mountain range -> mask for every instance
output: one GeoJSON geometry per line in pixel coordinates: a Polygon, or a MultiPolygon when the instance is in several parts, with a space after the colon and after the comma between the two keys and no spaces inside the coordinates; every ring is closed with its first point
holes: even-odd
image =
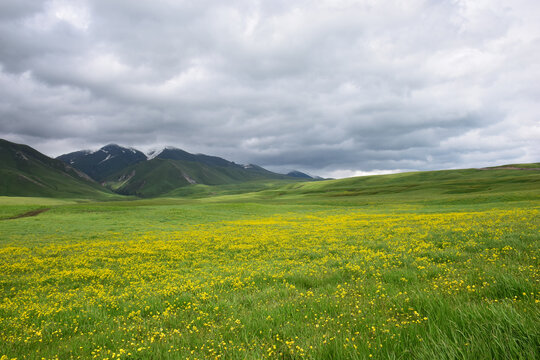
{"type": "Polygon", "coordinates": [[[96,151],[82,150],[62,155],[56,158],[72,166],[85,173],[96,181],[102,181],[108,176],[113,174],[121,169],[147,159],[145,154],[135,149],[122,147],[114,144],[109,144],[96,151]]]}
{"type": "Polygon", "coordinates": [[[4,176],[0,183],[0,195],[16,195],[31,194],[37,196],[49,196],[52,188],[61,193],[64,189],[71,189],[69,193],[82,194],[80,189],[74,192],[74,184],[65,184],[67,176],[78,183],[76,189],[89,187],[96,191],[111,194],[133,195],[143,197],[161,196],[182,187],[198,184],[207,185],[220,185],[240,183],[261,180],[275,180],[306,181],[319,179],[298,171],[282,174],[275,173],[253,164],[243,165],[218,157],[202,154],[193,154],[174,147],[166,147],[158,151],[153,151],[146,155],[137,149],[124,147],[114,144],[107,145],[96,151],[83,150],[69,153],[52,159],[26,145],[16,144],[1,139],[1,169],[4,176]],[[16,185],[20,179],[24,179],[25,186],[16,185]],[[56,181],[62,179],[64,183],[56,181]]]}

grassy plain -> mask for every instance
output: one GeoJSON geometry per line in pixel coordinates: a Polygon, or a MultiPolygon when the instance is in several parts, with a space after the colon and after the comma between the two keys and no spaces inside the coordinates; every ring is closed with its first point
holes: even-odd
{"type": "Polygon", "coordinates": [[[262,359],[529,359],[540,358],[540,173],[536,171],[504,170],[462,170],[458,171],[402,174],[308,183],[243,185],[252,192],[239,194],[229,187],[193,187],[188,198],[168,198],[128,201],[79,203],[69,200],[0,198],[2,217],[44,207],[51,209],[37,216],[0,221],[0,359],[262,359]]]}

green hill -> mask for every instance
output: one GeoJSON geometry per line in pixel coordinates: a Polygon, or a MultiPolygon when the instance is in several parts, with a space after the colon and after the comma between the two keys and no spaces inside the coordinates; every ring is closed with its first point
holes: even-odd
{"type": "Polygon", "coordinates": [[[112,197],[118,197],[91,179],[86,175],[61,161],[50,158],[45,155],[26,145],[16,144],[0,138],[0,196],[25,196],[79,198],[106,199],[112,197]]]}
{"type": "Polygon", "coordinates": [[[183,193],[179,188],[190,187],[194,185],[219,185],[230,184],[232,188],[236,184],[242,187],[241,183],[262,180],[295,180],[284,175],[276,174],[254,165],[245,166],[224,164],[224,166],[203,163],[198,161],[179,160],[155,158],[150,160],[128,167],[108,178],[105,184],[118,193],[146,197],[160,196],[176,190],[179,194],[183,193]]]}
{"type": "Polygon", "coordinates": [[[312,182],[280,183],[254,183],[251,190],[242,194],[234,193],[231,189],[221,186],[213,186],[180,192],[176,190],[167,195],[179,195],[196,198],[209,194],[215,196],[205,201],[265,201],[291,203],[303,203],[349,205],[421,204],[425,205],[450,204],[461,205],[500,202],[525,201],[540,198],[540,164],[521,164],[521,166],[503,166],[495,168],[431,171],[369,176],[312,182]]]}

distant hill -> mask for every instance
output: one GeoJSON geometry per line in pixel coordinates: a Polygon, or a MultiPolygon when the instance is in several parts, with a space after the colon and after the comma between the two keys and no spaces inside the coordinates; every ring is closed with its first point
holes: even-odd
{"type": "Polygon", "coordinates": [[[313,177],[305,173],[295,170],[288,173],[287,172],[287,176],[298,178],[307,179],[314,179],[313,177]]]}
{"type": "Polygon", "coordinates": [[[375,205],[382,208],[386,204],[402,203],[405,209],[415,206],[445,204],[445,206],[477,206],[481,204],[522,202],[540,198],[540,163],[532,164],[506,165],[490,168],[410,172],[385,175],[374,175],[322,181],[306,181],[300,177],[293,181],[291,177],[281,180],[257,180],[231,184],[213,185],[195,184],[195,185],[179,187],[165,194],[166,197],[179,197],[195,199],[214,197],[216,201],[262,202],[301,203],[324,204],[375,205]]]}
{"type": "Polygon", "coordinates": [[[527,163],[525,164],[510,164],[491,167],[488,167],[482,168],[479,170],[495,170],[499,169],[514,170],[540,170],[540,163],[527,163]]]}
{"type": "Polygon", "coordinates": [[[27,196],[60,197],[102,198],[114,195],[102,187],[85,174],[59,160],[53,159],[26,145],[18,144],[0,139],[0,196],[27,196]]]}
{"type": "Polygon", "coordinates": [[[63,161],[73,167],[85,173],[89,176],[97,181],[102,181],[111,175],[129,166],[147,160],[146,155],[138,150],[131,148],[127,148],[114,144],[109,144],[96,151],[83,150],[62,155],[56,158],[63,161]]]}
{"type": "Polygon", "coordinates": [[[525,201],[540,197],[540,164],[536,163],[505,165],[488,168],[409,172],[385,175],[378,175],[354,177],[335,180],[300,182],[296,184],[284,184],[271,188],[263,189],[255,194],[237,195],[240,200],[243,196],[247,197],[252,201],[256,199],[303,202],[366,205],[402,202],[406,203],[459,205],[516,201],[525,201]]]}

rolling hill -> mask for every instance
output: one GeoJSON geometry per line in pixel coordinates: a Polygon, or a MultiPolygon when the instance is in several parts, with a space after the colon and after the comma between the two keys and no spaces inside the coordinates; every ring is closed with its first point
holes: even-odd
{"type": "Polygon", "coordinates": [[[540,162],[531,164],[507,165],[490,168],[409,172],[387,175],[362,176],[342,179],[311,182],[301,182],[294,184],[284,184],[250,194],[239,195],[238,198],[246,197],[287,202],[302,202],[367,205],[382,205],[390,203],[417,204],[435,204],[440,203],[461,205],[468,204],[519,201],[523,201],[540,198],[540,162]]]}
{"type": "Polygon", "coordinates": [[[405,207],[444,204],[459,207],[483,204],[524,202],[540,198],[540,162],[531,164],[507,165],[490,168],[412,172],[384,175],[364,176],[333,180],[303,182],[252,182],[241,186],[246,190],[242,193],[228,186],[197,186],[173,191],[168,195],[196,198],[208,198],[203,201],[271,202],[305,204],[370,206],[374,209],[391,204],[401,204],[405,207]]]}
{"type": "Polygon", "coordinates": [[[116,196],[101,186],[85,174],[59,160],[53,159],[26,145],[18,144],[0,139],[0,196],[31,196],[103,199],[116,196]]]}

